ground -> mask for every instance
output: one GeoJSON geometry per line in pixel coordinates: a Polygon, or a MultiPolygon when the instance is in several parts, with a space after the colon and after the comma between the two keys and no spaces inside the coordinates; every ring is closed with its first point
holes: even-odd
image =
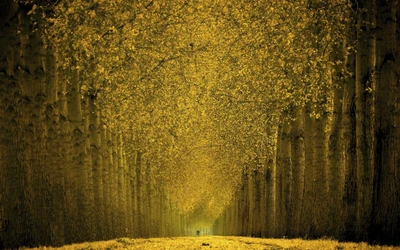
{"type": "Polygon", "coordinates": [[[268,250],[318,250],[322,249],[341,250],[351,249],[372,250],[378,249],[385,250],[400,250],[400,247],[378,246],[371,246],[364,243],[340,243],[334,240],[325,239],[323,240],[318,240],[284,239],[263,239],[247,237],[241,237],[205,236],[198,237],[183,237],[161,238],[137,239],[123,238],[107,241],[89,242],[64,246],[59,248],[42,247],[34,249],[54,249],[75,250],[79,249],[83,250],[106,249],[104,250],[125,249],[152,249],[156,250],[171,249],[188,249],[195,250],[218,249],[245,249],[268,250]]]}

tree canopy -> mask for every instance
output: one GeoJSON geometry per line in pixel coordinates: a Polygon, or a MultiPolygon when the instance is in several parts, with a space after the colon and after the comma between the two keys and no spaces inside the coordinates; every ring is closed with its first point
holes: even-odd
{"type": "Polygon", "coordinates": [[[325,1],[241,1],[237,0],[223,1],[216,0],[200,1],[181,0],[171,1],[152,0],[146,1],[114,1],[94,0],[90,1],[62,1],[51,10],[48,20],[48,37],[63,62],[62,69],[77,71],[80,77],[80,89],[82,96],[88,95],[96,99],[96,104],[102,111],[102,125],[113,128],[125,136],[129,155],[136,151],[142,151],[151,164],[171,198],[184,213],[189,215],[205,209],[216,218],[231,198],[233,188],[238,182],[237,174],[248,163],[273,152],[276,124],[291,107],[311,105],[316,116],[331,109],[329,100],[332,87],[331,74],[332,66],[342,61],[331,61],[332,50],[345,36],[347,0],[325,1]]]}

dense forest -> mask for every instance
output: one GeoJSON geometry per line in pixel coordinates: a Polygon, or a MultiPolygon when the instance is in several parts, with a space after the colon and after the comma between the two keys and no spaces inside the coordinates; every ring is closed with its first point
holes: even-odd
{"type": "Polygon", "coordinates": [[[5,0],[0,3],[0,248],[47,245],[60,246],[69,243],[127,237],[157,237],[192,235],[199,229],[215,234],[263,237],[300,237],[308,239],[327,237],[345,241],[364,241],[381,244],[400,244],[400,37],[400,4],[394,0],[95,0],[5,0]]]}

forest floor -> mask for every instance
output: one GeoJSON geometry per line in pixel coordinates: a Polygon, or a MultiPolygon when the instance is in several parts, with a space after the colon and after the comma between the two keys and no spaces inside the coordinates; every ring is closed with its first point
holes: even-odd
{"type": "MultiPolygon", "coordinates": [[[[83,250],[106,249],[104,250],[125,249],[152,249],[156,250],[171,249],[188,249],[195,250],[218,249],[245,249],[280,250],[318,250],[322,249],[337,250],[355,249],[370,250],[380,249],[383,250],[400,250],[400,247],[380,246],[371,246],[365,243],[343,243],[333,240],[326,239],[322,240],[283,239],[265,239],[245,237],[241,237],[207,236],[202,236],[198,237],[182,237],[160,238],[137,239],[123,238],[113,240],[105,241],[89,242],[77,244],[67,245],[57,248],[47,247],[33,248],[42,250],[44,249],[83,250]]],[[[20,248],[27,250],[32,248],[20,248]]]]}

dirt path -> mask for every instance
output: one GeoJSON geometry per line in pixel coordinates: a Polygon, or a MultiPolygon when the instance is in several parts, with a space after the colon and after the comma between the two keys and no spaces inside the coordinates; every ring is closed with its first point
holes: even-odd
{"type": "Polygon", "coordinates": [[[103,249],[107,250],[122,249],[148,249],[152,250],[179,249],[204,250],[209,249],[220,249],[224,250],[233,249],[245,249],[268,250],[300,250],[304,249],[315,250],[329,249],[334,250],[358,249],[367,250],[373,249],[392,250],[400,250],[400,247],[385,247],[377,246],[373,247],[363,243],[342,243],[332,240],[317,240],[309,241],[297,239],[264,239],[245,237],[233,237],[211,236],[202,236],[198,237],[184,237],[162,238],[136,239],[123,238],[107,241],[89,242],[78,244],[68,245],[58,248],[52,248],[46,247],[34,249],[45,249],[86,250],[103,249]]]}

